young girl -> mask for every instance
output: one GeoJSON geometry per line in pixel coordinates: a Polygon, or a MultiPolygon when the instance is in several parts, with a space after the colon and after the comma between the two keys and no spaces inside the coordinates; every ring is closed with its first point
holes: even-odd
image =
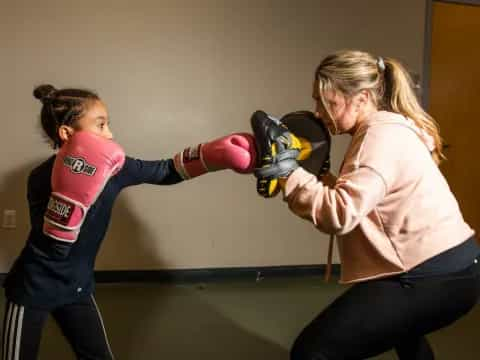
{"type": "Polygon", "coordinates": [[[409,75],[399,62],[390,58],[375,57],[368,53],[357,51],[343,51],[327,56],[316,69],[313,90],[317,117],[322,120],[333,134],[350,134],[352,138],[337,179],[330,187],[302,168],[293,169],[283,182],[284,199],[295,214],[312,222],[321,231],[337,235],[339,252],[342,265],[341,282],[353,285],[313,320],[296,339],[291,352],[291,360],[365,359],[394,348],[401,359],[433,359],[434,355],[424,335],[452,323],[467,313],[476,303],[480,294],[480,250],[474,238],[474,231],[465,223],[456,200],[438,167],[442,154],[442,144],[436,123],[420,106],[414,93],[409,75]]]}
{"type": "Polygon", "coordinates": [[[176,155],[174,160],[145,161],[125,156],[122,149],[114,143],[106,107],[94,92],[78,89],[56,89],[50,85],[42,85],[35,89],[34,96],[42,102],[41,124],[54,149],[60,148],[58,152],[32,171],[28,180],[28,198],[31,222],[31,230],[26,244],[9,273],[4,284],[7,299],[3,332],[3,359],[36,359],[42,331],[48,314],[52,315],[79,359],[112,359],[113,355],[108,342],[103,322],[94,298],[94,265],[96,256],[107,229],[114,201],[121,190],[126,187],[144,183],[164,185],[175,184],[210,171],[228,168],[238,172],[251,172],[256,156],[253,138],[247,134],[234,134],[187,149],[176,155]],[[75,219],[75,213],[84,214],[75,219]]]}

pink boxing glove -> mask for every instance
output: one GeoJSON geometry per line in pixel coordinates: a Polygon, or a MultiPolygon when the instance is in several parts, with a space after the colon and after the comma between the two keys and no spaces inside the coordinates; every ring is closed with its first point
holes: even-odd
{"type": "Polygon", "coordinates": [[[52,191],[44,218],[43,233],[57,240],[72,243],[77,239],[81,226],[90,207],[102,191],[108,180],[122,168],[125,160],[125,155],[123,149],[113,141],[87,131],[77,131],[58,151],[53,167],[51,178],[52,191]]]}
{"type": "Polygon", "coordinates": [[[209,172],[228,168],[240,173],[247,173],[252,172],[255,166],[256,158],[256,153],[255,140],[252,134],[244,133],[235,133],[218,139],[192,147],[187,148],[174,156],[174,164],[177,171],[183,179],[189,179],[209,172]]]}

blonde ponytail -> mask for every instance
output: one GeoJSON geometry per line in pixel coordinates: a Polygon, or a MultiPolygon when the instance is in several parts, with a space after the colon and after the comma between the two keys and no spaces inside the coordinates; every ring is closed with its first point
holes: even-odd
{"type": "Polygon", "coordinates": [[[432,152],[432,157],[438,165],[445,157],[442,151],[443,146],[443,142],[439,132],[439,127],[435,121],[421,106],[413,89],[413,82],[409,74],[406,70],[397,60],[390,58],[384,58],[385,68],[384,75],[385,87],[385,91],[383,99],[383,104],[386,110],[401,114],[413,120],[417,127],[426,131],[433,138],[435,147],[432,152]]]}

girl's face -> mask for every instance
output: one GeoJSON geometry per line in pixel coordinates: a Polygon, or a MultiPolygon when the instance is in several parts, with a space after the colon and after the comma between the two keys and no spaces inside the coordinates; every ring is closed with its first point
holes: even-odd
{"type": "Polygon", "coordinates": [[[109,128],[109,122],[108,113],[105,105],[102,101],[98,100],[88,106],[86,113],[74,123],[74,126],[61,125],[59,129],[59,136],[62,142],[68,141],[69,137],[76,131],[89,131],[109,140],[113,139],[113,135],[109,128]]]}
{"type": "Polygon", "coordinates": [[[365,106],[368,101],[368,96],[366,92],[361,92],[349,98],[338,91],[330,90],[326,91],[322,94],[326,105],[328,107],[329,111],[325,108],[319,94],[318,87],[314,85],[313,95],[312,96],[316,103],[316,108],[315,115],[324,122],[325,125],[333,135],[348,133],[353,134],[364,117],[364,111],[367,107],[365,106]]]}
{"type": "Polygon", "coordinates": [[[87,111],[81,118],[77,120],[76,124],[76,130],[83,130],[92,132],[107,139],[113,139],[113,135],[109,127],[109,122],[108,113],[105,104],[101,101],[96,101],[91,105],[89,106],[87,111]]]}

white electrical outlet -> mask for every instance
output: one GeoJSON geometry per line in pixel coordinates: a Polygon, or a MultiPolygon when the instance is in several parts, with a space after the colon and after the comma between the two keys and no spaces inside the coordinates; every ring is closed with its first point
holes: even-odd
{"type": "Polygon", "coordinates": [[[8,209],[10,210],[4,210],[3,214],[3,218],[2,227],[6,229],[12,229],[16,228],[16,210],[14,210],[8,209]]]}

